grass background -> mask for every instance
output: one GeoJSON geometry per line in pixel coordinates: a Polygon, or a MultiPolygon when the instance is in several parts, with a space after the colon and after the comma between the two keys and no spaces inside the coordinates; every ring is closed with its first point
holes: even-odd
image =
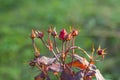
{"type": "MultiPolygon", "coordinates": [[[[119,52],[120,46],[120,0],[0,0],[0,56],[0,80],[33,80],[34,76],[39,73],[39,71],[30,67],[29,68],[28,61],[33,58],[33,50],[30,38],[29,38],[31,31],[31,29],[37,29],[45,32],[50,25],[51,25],[55,26],[57,31],[60,31],[60,29],[65,28],[69,31],[69,26],[74,26],[80,29],[80,34],[76,41],[76,45],[80,46],[89,52],[90,52],[92,43],[94,43],[96,48],[100,44],[103,48],[107,48],[107,51],[108,55],[106,57],[104,61],[97,63],[97,66],[101,71],[106,79],[107,80],[120,80],[120,75],[119,77],[120,69],[120,60],[119,56],[120,56],[119,52]]],[[[48,51],[44,48],[39,40],[37,40],[37,45],[40,49],[42,54],[45,55],[49,55],[48,51]]],[[[53,80],[55,80],[54,77],[53,80]]]]}

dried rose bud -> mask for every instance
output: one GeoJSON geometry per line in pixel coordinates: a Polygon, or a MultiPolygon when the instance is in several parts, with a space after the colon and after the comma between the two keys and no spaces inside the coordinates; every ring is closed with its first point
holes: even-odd
{"type": "Polygon", "coordinates": [[[53,30],[51,34],[51,35],[55,37],[56,35],[57,37],[57,33],[56,30],[53,30]]]}
{"type": "Polygon", "coordinates": [[[34,47],[35,53],[34,52],[35,57],[39,57],[40,55],[40,53],[38,49],[34,43],[34,47]]]}
{"type": "Polygon", "coordinates": [[[69,35],[68,33],[65,37],[65,40],[68,41],[70,41],[72,38],[71,32],[69,35]]]}
{"type": "Polygon", "coordinates": [[[39,57],[40,56],[40,52],[38,51],[39,52],[35,52],[35,57],[39,57]]]}
{"type": "Polygon", "coordinates": [[[31,39],[37,38],[36,37],[34,30],[32,28],[31,39]]]}
{"type": "Polygon", "coordinates": [[[107,49],[101,49],[100,45],[97,50],[97,54],[100,55],[101,55],[105,54],[105,50],[107,49]]]}
{"type": "Polygon", "coordinates": [[[63,29],[60,31],[59,38],[60,39],[64,41],[65,39],[66,34],[67,36],[67,31],[64,29],[63,29]]]}
{"type": "Polygon", "coordinates": [[[103,54],[103,50],[101,49],[99,50],[97,50],[98,55],[102,55],[103,54]]]}
{"type": "Polygon", "coordinates": [[[35,32],[37,33],[37,37],[41,39],[42,38],[44,37],[44,33],[39,31],[35,32]]]}
{"type": "Polygon", "coordinates": [[[53,32],[52,31],[52,28],[51,27],[46,31],[49,33],[53,32]]]}
{"type": "Polygon", "coordinates": [[[104,59],[104,55],[107,53],[105,53],[106,47],[105,49],[101,49],[100,45],[97,50],[97,54],[102,56],[102,59],[104,59]]]}
{"type": "Polygon", "coordinates": [[[75,29],[72,31],[72,36],[77,36],[79,33],[79,31],[75,29]]]}

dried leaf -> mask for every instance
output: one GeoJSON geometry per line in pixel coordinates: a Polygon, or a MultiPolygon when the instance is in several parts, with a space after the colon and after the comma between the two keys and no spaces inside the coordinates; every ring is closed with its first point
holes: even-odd
{"type": "Polygon", "coordinates": [[[40,66],[40,63],[47,65],[49,65],[56,61],[56,58],[51,58],[43,56],[38,58],[37,57],[37,62],[40,66]]]}
{"type": "Polygon", "coordinates": [[[51,70],[57,72],[62,72],[63,70],[60,64],[61,63],[53,63],[52,65],[48,66],[49,70],[51,70]]]}
{"type": "Polygon", "coordinates": [[[74,80],[74,76],[70,69],[66,68],[62,71],[60,78],[62,80],[74,80]]]}
{"type": "Polygon", "coordinates": [[[84,80],[83,77],[84,77],[84,73],[83,70],[81,70],[75,74],[75,80],[84,80]]]}
{"type": "Polygon", "coordinates": [[[61,74],[60,79],[63,80],[74,80],[73,76],[71,76],[68,72],[67,74],[64,70],[61,74]]]}
{"type": "Polygon", "coordinates": [[[89,65],[89,62],[84,58],[76,54],[74,54],[73,57],[78,60],[79,60],[80,63],[84,63],[85,65],[89,65]]]}

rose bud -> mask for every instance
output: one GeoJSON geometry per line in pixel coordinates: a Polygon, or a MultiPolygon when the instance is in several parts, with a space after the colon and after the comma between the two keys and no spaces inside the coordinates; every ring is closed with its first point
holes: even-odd
{"type": "Polygon", "coordinates": [[[37,37],[41,39],[42,38],[44,37],[44,33],[39,31],[36,31],[37,37]]]}
{"type": "Polygon", "coordinates": [[[97,50],[98,55],[102,55],[103,54],[103,50],[101,49],[102,50],[97,50]]]}
{"type": "Polygon", "coordinates": [[[36,37],[34,30],[32,28],[31,39],[37,38],[36,37]]]}
{"type": "Polygon", "coordinates": [[[51,35],[55,37],[56,35],[57,37],[57,33],[56,30],[53,30],[51,34],[51,35]]]}
{"type": "Polygon", "coordinates": [[[106,47],[105,49],[101,49],[100,45],[97,50],[97,54],[102,56],[102,59],[104,59],[104,55],[107,53],[105,53],[106,47]]]}
{"type": "Polygon", "coordinates": [[[65,39],[66,34],[67,36],[67,31],[64,29],[63,29],[60,31],[59,38],[60,39],[64,41],[65,39]]]}
{"type": "Polygon", "coordinates": [[[77,36],[79,33],[79,31],[74,29],[72,32],[72,36],[77,36]]]}
{"type": "Polygon", "coordinates": [[[72,38],[71,32],[69,35],[68,33],[65,37],[65,40],[68,41],[70,41],[72,38]]]}
{"type": "Polygon", "coordinates": [[[97,54],[100,55],[101,55],[105,54],[105,50],[107,49],[101,49],[100,45],[97,50],[97,54]]]}
{"type": "Polygon", "coordinates": [[[51,27],[46,31],[49,33],[53,32],[52,31],[52,28],[51,27]]]}

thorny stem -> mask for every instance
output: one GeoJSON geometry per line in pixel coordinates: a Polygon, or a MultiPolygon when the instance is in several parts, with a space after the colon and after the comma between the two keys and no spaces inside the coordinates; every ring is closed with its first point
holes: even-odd
{"type": "Polygon", "coordinates": [[[58,57],[55,53],[53,49],[52,48],[52,52],[58,61],[60,61],[58,57]]]}
{"type": "Polygon", "coordinates": [[[32,39],[32,44],[34,49],[34,53],[36,51],[35,48],[36,50],[35,42],[34,44],[34,39],[32,39]]]}
{"type": "Polygon", "coordinates": [[[65,68],[65,58],[64,47],[64,41],[62,41],[62,58],[63,68],[65,68]]]}
{"type": "Polygon", "coordinates": [[[43,39],[41,39],[42,43],[48,48],[48,46],[43,39]]]}
{"type": "Polygon", "coordinates": [[[32,39],[32,43],[34,50],[35,54],[34,52],[35,55],[38,51],[34,41],[34,39],[32,39]]]}
{"type": "Polygon", "coordinates": [[[57,38],[53,37],[54,41],[54,45],[56,49],[57,53],[59,53],[59,49],[57,48],[56,39],[57,38]]]}
{"type": "MultiPolygon", "coordinates": [[[[74,59],[73,57],[75,50],[74,52],[74,47],[72,50],[72,64],[74,59]]],[[[75,39],[74,35],[72,41],[72,46],[74,46],[75,39]]],[[[72,65],[71,66],[72,68],[72,65]]]]}
{"type": "Polygon", "coordinates": [[[66,45],[67,41],[65,41],[64,48],[65,46],[64,50],[65,49],[64,51],[66,51],[66,47],[68,47],[66,45]]]}
{"type": "Polygon", "coordinates": [[[70,47],[70,49],[68,51],[72,49],[73,50],[74,49],[78,49],[82,51],[82,52],[88,56],[88,58],[92,58],[90,56],[85,50],[78,46],[74,46],[70,47]]]}
{"type": "Polygon", "coordinates": [[[91,58],[89,54],[83,49],[79,47],[77,48],[87,55],[89,59],[91,58]]]}
{"type": "Polygon", "coordinates": [[[43,68],[40,67],[39,64],[36,63],[36,67],[41,71],[44,73],[45,77],[45,78],[49,78],[48,74],[45,69],[45,65],[43,63],[43,68]]]}
{"type": "MultiPolygon", "coordinates": [[[[51,50],[54,55],[59,62],[59,59],[53,49],[51,50]]],[[[50,47],[45,43],[43,39],[41,39],[44,45],[48,48],[50,47]]]]}

